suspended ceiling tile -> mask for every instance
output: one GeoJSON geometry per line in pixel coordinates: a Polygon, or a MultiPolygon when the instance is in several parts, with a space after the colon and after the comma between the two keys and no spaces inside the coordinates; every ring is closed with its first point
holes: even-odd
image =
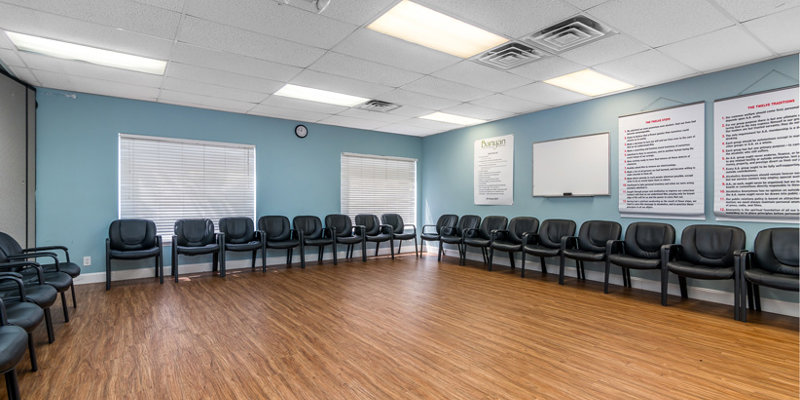
{"type": "Polygon", "coordinates": [[[390,125],[384,126],[377,129],[376,130],[389,133],[401,134],[405,135],[423,137],[431,135],[445,131],[445,130],[438,128],[430,128],[414,126],[406,124],[392,124],[390,125]]]}
{"type": "Polygon", "coordinates": [[[162,89],[205,96],[212,98],[218,98],[253,104],[258,103],[265,99],[269,95],[266,93],[257,92],[226,87],[205,83],[174,78],[172,77],[165,77],[163,82],[162,89]]]}
{"type": "Polygon", "coordinates": [[[213,69],[279,81],[287,81],[298,74],[303,69],[296,67],[258,59],[251,57],[199,47],[183,43],[177,43],[172,52],[171,61],[176,61],[181,63],[199,65],[213,69]]]}
{"type": "Polygon", "coordinates": [[[553,106],[568,103],[577,102],[589,99],[589,97],[550,85],[543,82],[536,82],[532,84],[505,92],[504,94],[526,100],[536,103],[549,105],[553,106]]]}
{"type": "Polygon", "coordinates": [[[498,92],[521,86],[530,83],[529,80],[507,72],[480,65],[472,61],[466,60],[459,63],[435,72],[433,76],[487,90],[498,92]]]}
{"type": "Polygon", "coordinates": [[[578,64],[556,56],[550,56],[521,66],[510,70],[512,73],[523,76],[535,81],[541,81],[585,69],[584,65],[578,64]]]}
{"type": "Polygon", "coordinates": [[[60,73],[67,75],[131,84],[132,85],[159,88],[162,82],[163,76],[108,67],[77,61],[67,60],[30,53],[20,52],[19,54],[27,66],[33,69],[38,70],[60,73]]]}
{"type": "Polygon", "coordinates": [[[406,124],[413,126],[424,128],[435,129],[442,132],[465,127],[462,125],[454,124],[438,121],[418,118],[406,120],[406,124]]]}
{"type": "Polygon", "coordinates": [[[35,86],[41,86],[41,83],[35,75],[30,69],[24,67],[16,66],[10,66],[10,73],[18,79],[30,85],[35,86]]]}
{"type": "Polygon", "coordinates": [[[609,0],[565,0],[570,3],[576,7],[582,10],[587,10],[609,0]]]}
{"type": "Polygon", "coordinates": [[[408,116],[398,114],[394,114],[386,112],[380,112],[357,109],[358,108],[351,108],[338,114],[342,116],[352,117],[383,122],[384,124],[391,123],[396,123],[408,119],[408,116]]]}
{"type": "Polygon", "coordinates": [[[179,12],[183,10],[183,8],[185,1],[183,0],[134,0],[135,2],[149,5],[179,12]]]}
{"type": "Polygon", "coordinates": [[[754,1],[750,0],[714,0],[727,11],[733,15],[738,21],[743,22],[747,21],[800,6],[800,0],[758,0],[754,1]]]}
{"type": "Polygon", "coordinates": [[[485,107],[491,108],[497,110],[517,113],[532,112],[550,107],[547,105],[533,102],[502,94],[495,94],[487,97],[471,101],[470,103],[485,107]]]}
{"type": "Polygon", "coordinates": [[[332,49],[333,51],[368,60],[406,70],[427,74],[461,61],[461,58],[456,57],[386,35],[367,29],[359,29],[332,49]]]}
{"type": "Polygon", "coordinates": [[[744,24],[745,27],[774,51],[781,54],[797,53],[800,49],[800,19],[800,6],[792,9],[761,18],[750,21],[744,24]]]}
{"type": "Polygon", "coordinates": [[[697,70],[709,72],[731,66],[762,60],[771,56],[772,52],[759,43],[740,26],[734,26],[728,28],[661,47],[659,51],[697,70]]]}
{"type": "MultiPolygon", "coordinates": [[[[17,49],[14,45],[10,40],[5,33],[0,30],[0,48],[5,49],[17,49]]],[[[5,25],[2,25],[3,29],[5,29],[5,25]]],[[[0,20],[4,19],[0,16],[0,20]]],[[[0,6],[0,9],[2,9],[2,6],[0,6]]]]}
{"type": "MultiPolygon", "coordinates": [[[[377,99],[401,105],[405,107],[410,106],[436,110],[457,105],[459,101],[450,99],[446,99],[439,97],[426,95],[402,89],[397,89],[382,95],[377,99]]],[[[401,112],[399,110],[394,111],[401,112]]]]}
{"type": "Polygon", "coordinates": [[[67,75],[62,73],[37,70],[33,70],[34,75],[38,78],[42,86],[49,88],[123,98],[140,100],[155,101],[158,96],[159,92],[158,88],[133,85],[117,82],[106,81],[97,79],[67,75]]]}
{"type": "Polygon", "coordinates": [[[305,122],[316,122],[331,115],[332,114],[318,112],[307,110],[301,110],[267,105],[262,103],[262,104],[257,105],[248,112],[250,114],[298,121],[305,122]]]}
{"type": "Polygon", "coordinates": [[[317,71],[351,78],[393,87],[398,87],[422,77],[421,74],[376,63],[333,52],[328,52],[308,68],[317,71]]]}
{"type": "Polygon", "coordinates": [[[9,3],[35,10],[45,13],[59,15],[87,22],[117,29],[136,32],[167,39],[174,39],[181,17],[180,13],[127,0],[106,0],[102,1],[90,0],[74,0],[70,1],[56,0],[4,0],[5,3],[9,3]]]}
{"type": "Polygon", "coordinates": [[[254,104],[250,103],[204,95],[167,90],[162,89],[157,102],[201,108],[239,113],[245,113],[254,107],[254,104]]]}
{"type": "Polygon", "coordinates": [[[397,109],[388,112],[388,114],[397,115],[405,117],[417,117],[433,113],[436,110],[406,105],[404,105],[397,109]]]}
{"type": "Polygon", "coordinates": [[[460,101],[469,101],[478,98],[488,96],[492,92],[430,76],[427,76],[404,86],[403,89],[433,96],[438,96],[460,101]]]}
{"type": "Polygon", "coordinates": [[[17,51],[8,49],[0,49],[0,62],[7,66],[19,66],[26,67],[22,60],[19,56],[17,51]]]}
{"type": "Polygon", "coordinates": [[[534,32],[566,19],[580,11],[570,4],[560,0],[538,0],[534,2],[527,0],[496,0],[492,1],[480,0],[418,0],[419,3],[438,11],[478,26],[497,34],[515,38],[534,32]]]}
{"type": "Polygon", "coordinates": [[[622,33],[628,34],[652,47],[657,47],[716,30],[732,25],[734,22],[706,1],[688,0],[619,0],[606,2],[588,11],[591,16],[610,25],[622,33]]]}
{"type": "Polygon", "coordinates": [[[282,87],[284,83],[279,81],[257,78],[250,76],[212,69],[179,63],[171,62],[168,67],[166,72],[166,76],[187,80],[207,83],[210,84],[262,93],[273,93],[282,87]]]}
{"type": "Polygon", "coordinates": [[[230,52],[246,56],[250,56],[265,60],[302,67],[306,67],[324,54],[324,50],[253,32],[193,17],[187,16],[182,24],[178,36],[179,41],[213,49],[230,52]]]}
{"type": "Polygon", "coordinates": [[[357,118],[339,115],[334,115],[318,121],[318,123],[359,129],[366,129],[370,130],[386,125],[386,122],[371,120],[357,118]]]}
{"type": "MultiPolygon", "coordinates": [[[[323,14],[324,16],[353,24],[359,26],[370,23],[396,2],[396,0],[371,0],[367,1],[361,0],[333,0],[325,10],[323,14]]],[[[301,6],[305,9],[312,10],[312,5],[302,0],[290,2],[292,5],[301,6]]]]}
{"type": "Polygon", "coordinates": [[[655,50],[651,50],[640,53],[621,59],[598,65],[594,67],[597,71],[608,75],[634,85],[641,85],[645,86],[664,82],[668,80],[693,75],[696,71],[685,65],[655,50]]]}
{"type": "Polygon", "coordinates": [[[384,94],[393,90],[392,87],[377,84],[315,71],[306,69],[290,81],[293,84],[355,96],[370,98],[377,98],[384,94]]]}
{"type": "Polygon", "coordinates": [[[468,103],[462,103],[460,105],[442,110],[442,112],[463,116],[490,121],[511,117],[515,114],[512,112],[497,110],[476,105],[468,103]]]}
{"type": "Polygon", "coordinates": [[[273,0],[230,0],[226,1],[189,1],[185,6],[185,11],[187,15],[204,19],[239,28],[320,48],[330,48],[355,30],[357,26],[292,7],[288,7],[273,0]]]}
{"type": "Polygon", "coordinates": [[[330,104],[309,101],[280,96],[273,95],[264,100],[261,104],[268,107],[276,107],[299,110],[307,110],[313,112],[332,114],[339,113],[349,108],[330,104]]]}
{"type": "Polygon", "coordinates": [[[651,48],[625,34],[616,34],[560,54],[562,58],[584,65],[591,66],[618,59],[650,49],[651,48]]]}

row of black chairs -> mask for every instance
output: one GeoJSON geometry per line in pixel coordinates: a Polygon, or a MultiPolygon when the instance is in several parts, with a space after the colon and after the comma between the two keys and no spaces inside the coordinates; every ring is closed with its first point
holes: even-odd
{"type": "Polygon", "coordinates": [[[565,261],[570,258],[576,262],[576,275],[579,280],[586,280],[584,261],[605,263],[604,278],[604,292],[608,293],[610,267],[614,265],[622,268],[623,287],[631,287],[630,269],[661,270],[661,304],[667,306],[668,277],[671,272],[678,276],[681,298],[688,299],[687,278],[721,280],[734,279],[734,319],[746,321],[746,306],[761,311],[759,285],[798,292],[799,288],[798,243],[798,228],[771,228],[758,232],[753,252],[745,250],[745,232],[738,227],[721,225],[689,225],[682,231],[680,244],[675,244],[675,229],[671,224],[650,222],[636,222],[629,225],[621,241],[622,227],[618,222],[595,220],[583,222],[576,237],[576,222],[563,219],[542,220],[541,227],[537,218],[524,216],[512,218],[510,222],[503,216],[489,216],[485,218],[475,215],[458,216],[453,214],[445,214],[440,217],[435,225],[424,225],[421,234],[423,248],[426,241],[440,241],[438,258],[440,262],[446,244],[457,245],[460,264],[464,265],[468,246],[481,248],[484,262],[491,271],[494,250],[508,252],[511,269],[515,269],[514,253],[521,252],[521,277],[525,275],[526,255],[539,257],[542,273],[547,274],[545,257],[559,257],[559,284],[564,284],[565,261]]]}
{"type": "MultiPolygon", "coordinates": [[[[266,271],[266,257],[268,249],[279,249],[287,251],[286,265],[291,265],[294,249],[299,248],[301,267],[305,268],[305,247],[318,247],[318,262],[322,262],[325,247],[332,247],[334,264],[338,263],[337,249],[339,244],[345,244],[347,259],[352,258],[356,244],[360,245],[363,262],[367,257],[367,243],[376,243],[375,253],[377,257],[381,242],[389,242],[391,257],[394,258],[394,242],[398,241],[398,254],[404,240],[414,240],[415,252],[418,256],[416,227],[412,224],[405,224],[401,216],[397,214],[383,214],[380,219],[374,214],[360,214],[355,217],[355,225],[348,215],[330,214],[325,217],[325,224],[316,216],[295,216],[291,225],[287,217],[274,215],[260,217],[256,229],[253,220],[247,217],[222,218],[219,222],[219,233],[215,232],[214,223],[208,219],[182,219],[175,222],[172,240],[172,274],[177,283],[179,274],[179,255],[193,255],[212,254],[212,273],[218,270],[221,277],[226,276],[226,252],[251,252],[251,268],[255,269],[258,250],[262,251],[262,270],[266,271]]],[[[109,229],[109,235],[106,241],[106,290],[110,289],[112,259],[134,259],[155,258],[155,274],[163,284],[163,244],[153,221],[141,219],[122,219],[111,222],[109,229]]]]}
{"type": "Polygon", "coordinates": [[[45,321],[49,343],[54,343],[55,335],[50,308],[56,301],[60,293],[65,322],[69,322],[69,315],[65,292],[72,290],[73,307],[77,307],[73,279],[81,274],[80,267],[70,261],[68,248],[61,246],[50,246],[23,249],[15,239],[8,234],[0,232],[0,370],[5,376],[9,399],[18,399],[20,395],[17,382],[16,367],[25,352],[26,341],[32,370],[37,372],[38,366],[34,343],[33,331],[45,321]],[[60,260],[55,251],[63,252],[66,260],[60,260]],[[37,259],[50,259],[50,263],[38,263],[37,259]]]}

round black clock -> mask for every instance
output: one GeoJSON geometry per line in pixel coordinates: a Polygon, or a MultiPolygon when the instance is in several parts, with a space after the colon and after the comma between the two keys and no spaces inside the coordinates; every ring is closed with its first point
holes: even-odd
{"type": "Polygon", "coordinates": [[[308,134],[308,128],[304,125],[300,124],[295,127],[295,133],[298,138],[305,138],[308,134]]]}

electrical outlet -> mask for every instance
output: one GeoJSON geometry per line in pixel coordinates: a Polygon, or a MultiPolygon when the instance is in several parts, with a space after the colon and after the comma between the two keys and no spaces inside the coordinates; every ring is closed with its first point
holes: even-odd
{"type": "Polygon", "coordinates": [[[90,266],[91,264],[91,256],[84,256],[83,259],[83,266],[90,266]]]}

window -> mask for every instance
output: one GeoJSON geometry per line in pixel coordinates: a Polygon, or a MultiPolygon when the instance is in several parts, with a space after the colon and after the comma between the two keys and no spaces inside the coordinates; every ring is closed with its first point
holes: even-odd
{"type": "Polygon", "coordinates": [[[174,221],[184,218],[210,218],[217,228],[220,217],[247,216],[255,218],[255,147],[250,145],[119,134],[119,217],[150,219],[156,223],[158,234],[162,234],[165,241],[169,241],[174,230],[174,221]]]}
{"type": "Polygon", "coordinates": [[[396,213],[402,216],[405,223],[416,224],[416,206],[416,159],[347,153],[342,153],[341,160],[341,212],[352,217],[360,213],[380,215],[386,213],[396,213]]]}

